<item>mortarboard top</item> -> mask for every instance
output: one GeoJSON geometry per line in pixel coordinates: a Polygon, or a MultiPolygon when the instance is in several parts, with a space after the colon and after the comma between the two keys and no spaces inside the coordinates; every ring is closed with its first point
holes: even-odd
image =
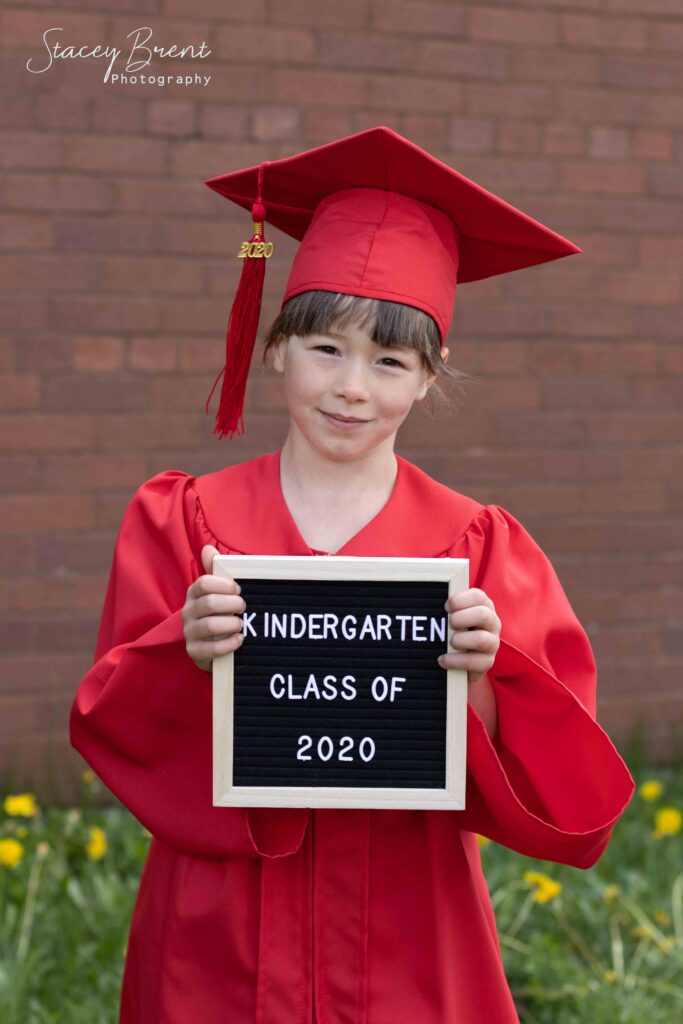
{"type": "MultiPolygon", "coordinates": [[[[293,263],[282,304],[305,290],[325,290],[387,299],[421,308],[433,317],[444,342],[451,322],[456,284],[485,278],[582,252],[576,245],[462,175],[388,127],[378,126],[292,156],[205,180],[210,188],[252,213],[254,232],[251,241],[264,242],[263,221],[302,241],[293,263]]],[[[216,433],[234,432],[241,413],[249,366],[258,324],[265,260],[247,258],[228,326],[226,368],[216,433]]]]}

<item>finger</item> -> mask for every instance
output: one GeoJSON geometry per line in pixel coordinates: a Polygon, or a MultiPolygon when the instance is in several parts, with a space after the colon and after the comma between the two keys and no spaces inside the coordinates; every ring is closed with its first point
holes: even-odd
{"type": "Polygon", "coordinates": [[[242,631],[242,619],[237,616],[233,615],[222,616],[218,615],[212,615],[196,620],[195,635],[197,639],[223,639],[242,631]]]}
{"type": "Polygon", "coordinates": [[[213,560],[215,556],[219,554],[218,550],[215,546],[207,544],[202,548],[201,555],[202,564],[206,574],[213,574],[213,560]]]}
{"type": "Polygon", "coordinates": [[[452,633],[449,644],[455,651],[465,651],[492,653],[498,650],[499,644],[498,637],[488,631],[487,630],[465,630],[452,633]]]}
{"type": "Polygon", "coordinates": [[[191,605],[189,617],[197,620],[212,616],[229,614],[236,615],[242,614],[246,609],[246,603],[240,595],[209,594],[194,600],[191,605]]]}
{"type": "Polygon", "coordinates": [[[196,640],[187,646],[188,653],[193,660],[205,662],[228,653],[235,651],[241,647],[244,640],[244,634],[238,633],[226,639],[202,640],[196,640]]]}
{"type": "Polygon", "coordinates": [[[493,608],[483,605],[477,605],[450,613],[449,618],[450,625],[453,629],[484,628],[496,633],[500,632],[501,625],[500,620],[493,608]]]}
{"type": "Polygon", "coordinates": [[[494,660],[490,654],[478,653],[453,652],[441,655],[437,659],[440,666],[444,669],[459,669],[471,672],[482,674],[488,671],[491,667],[494,660]]]}
{"type": "Polygon", "coordinates": [[[474,605],[483,604],[493,608],[493,601],[484,591],[479,588],[471,588],[454,593],[449,596],[444,606],[449,611],[454,611],[474,605]]]}
{"type": "Polygon", "coordinates": [[[193,599],[210,594],[237,594],[241,593],[241,589],[238,583],[233,579],[221,576],[207,574],[199,577],[194,581],[188,589],[188,596],[193,599]]]}

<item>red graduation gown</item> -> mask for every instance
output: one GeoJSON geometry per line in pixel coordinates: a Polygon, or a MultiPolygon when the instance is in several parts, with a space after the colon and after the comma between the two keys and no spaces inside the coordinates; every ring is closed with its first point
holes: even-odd
{"type": "Polygon", "coordinates": [[[489,676],[496,694],[499,732],[495,744],[469,704],[465,811],[247,808],[212,807],[211,676],[197,668],[185,652],[181,611],[188,587],[202,572],[200,551],[209,542],[222,553],[316,555],[302,538],[283,498],[276,451],[198,478],[179,471],[162,472],[140,486],[127,508],[118,535],[93,665],[81,682],[70,713],[70,741],[114,793],[153,834],[131,925],[121,1000],[121,1024],[416,1024],[516,1024],[517,1016],[502,965],[494,917],[474,832],[528,855],[588,869],[602,855],[617,820],[634,794],[634,779],[595,717],[596,677],[593,652],[547,557],[517,520],[499,505],[485,506],[441,484],[399,455],[395,487],[385,507],[337,553],[358,556],[469,557],[471,583],[491,596],[502,621],[501,644],[489,676]]]}

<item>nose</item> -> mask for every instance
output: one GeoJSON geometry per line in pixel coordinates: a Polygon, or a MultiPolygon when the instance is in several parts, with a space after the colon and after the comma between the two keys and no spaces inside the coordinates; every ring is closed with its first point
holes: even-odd
{"type": "Polygon", "coordinates": [[[361,359],[345,359],[340,366],[334,382],[334,394],[345,399],[350,402],[355,402],[368,400],[369,395],[366,370],[361,359]]]}

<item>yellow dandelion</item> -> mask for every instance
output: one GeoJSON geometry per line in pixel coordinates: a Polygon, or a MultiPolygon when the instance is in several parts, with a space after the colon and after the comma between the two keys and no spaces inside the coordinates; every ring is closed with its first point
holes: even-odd
{"type": "Polygon", "coordinates": [[[615,971],[612,969],[608,969],[603,972],[603,980],[608,983],[613,983],[616,979],[617,976],[615,971]]]}
{"type": "Polygon", "coordinates": [[[611,904],[617,901],[622,891],[620,886],[616,884],[608,884],[603,891],[603,899],[606,903],[611,904]]]}
{"type": "Polygon", "coordinates": [[[668,953],[677,946],[677,940],[670,936],[666,936],[660,940],[659,945],[660,948],[663,952],[668,953]]]}
{"type": "Polygon", "coordinates": [[[82,772],[82,780],[86,785],[90,785],[94,782],[95,778],[95,774],[92,770],[88,769],[82,772]]]}
{"type": "Polygon", "coordinates": [[[662,909],[655,909],[653,916],[658,925],[666,926],[671,923],[671,915],[666,911],[662,909]]]}
{"type": "Polygon", "coordinates": [[[540,872],[528,870],[523,873],[524,879],[535,886],[534,900],[539,903],[549,902],[561,893],[562,889],[561,883],[540,872]]]}
{"type": "Polygon", "coordinates": [[[631,936],[635,938],[653,938],[654,936],[652,929],[648,926],[640,925],[636,925],[631,930],[631,936]]]}
{"type": "Polygon", "coordinates": [[[24,854],[24,849],[23,845],[13,838],[0,839],[0,865],[8,867],[14,867],[22,861],[24,854]]]}
{"type": "Polygon", "coordinates": [[[488,837],[475,833],[477,843],[480,848],[483,848],[489,845],[491,841],[488,837]]]}
{"type": "Polygon", "coordinates": [[[36,802],[35,796],[31,793],[20,793],[22,794],[8,795],[4,801],[4,809],[7,814],[15,816],[33,817],[39,813],[39,808],[36,802]]]}
{"type": "Polygon", "coordinates": [[[652,835],[654,839],[659,839],[665,836],[677,834],[683,826],[683,816],[677,808],[668,806],[660,808],[656,813],[655,818],[655,830],[652,835]]]}
{"type": "Polygon", "coordinates": [[[94,826],[90,826],[90,839],[86,847],[86,853],[91,860],[98,860],[102,858],[107,850],[107,842],[105,833],[100,827],[94,826]]]}
{"type": "Polygon", "coordinates": [[[28,828],[24,825],[18,825],[15,830],[15,834],[22,839],[28,835],[28,828]]]}
{"type": "Polygon", "coordinates": [[[662,783],[658,780],[652,779],[647,779],[639,787],[638,791],[642,799],[648,802],[651,802],[659,799],[663,791],[662,783]]]}

